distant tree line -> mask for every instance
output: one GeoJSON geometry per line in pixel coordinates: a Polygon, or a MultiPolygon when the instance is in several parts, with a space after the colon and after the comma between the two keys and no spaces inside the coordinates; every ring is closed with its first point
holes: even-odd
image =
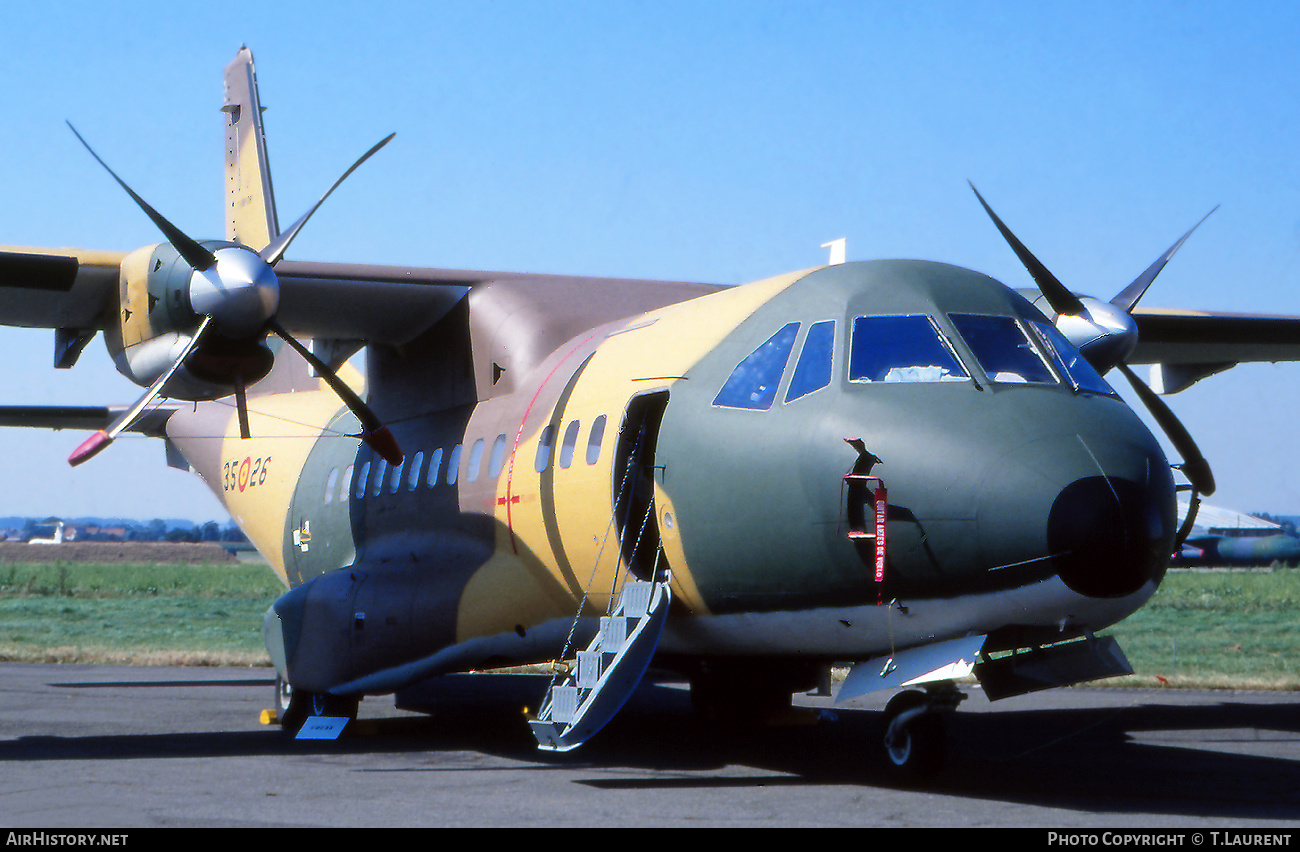
{"type": "MultiPolygon", "coordinates": [[[[69,540],[84,541],[116,541],[196,543],[201,542],[237,543],[248,542],[242,530],[233,524],[223,526],[214,520],[187,528],[183,526],[169,526],[163,519],[154,519],[144,523],[134,524],[125,522],[115,523],[111,526],[71,522],[66,525],[76,531],[69,540]]],[[[35,537],[48,537],[54,530],[54,524],[42,520],[28,519],[23,528],[21,538],[25,540],[35,537]]]]}

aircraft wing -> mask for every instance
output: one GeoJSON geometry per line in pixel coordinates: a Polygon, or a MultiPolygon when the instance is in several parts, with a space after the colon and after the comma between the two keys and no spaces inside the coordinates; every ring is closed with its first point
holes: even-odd
{"type": "Polygon", "coordinates": [[[1261,314],[1217,313],[1152,308],[1134,310],[1132,316],[1137,325],[1139,341],[1134,352],[1127,360],[1129,364],[1152,364],[1150,386],[1159,393],[1176,393],[1202,379],[1243,362],[1300,361],[1300,317],[1261,314]]]}
{"type": "Polygon", "coordinates": [[[0,246],[0,324],[23,327],[89,330],[103,329],[107,316],[113,315],[117,300],[119,266],[126,253],[70,249],[42,249],[0,246]]]}
{"type": "Polygon", "coordinates": [[[1137,309],[1132,315],[1139,328],[1139,343],[1128,363],[1194,364],[1291,361],[1300,360],[1300,317],[1255,314],[1221,313],[1159,309],[1137,309]]]}
{"type": "MultiPolygon", "coordinates": [[[[473,284],[492,279],[495,274],[348,264],[285,262],[276,266],[281,285],[282,321],[287,326],[321,337],[343,337],[391,342],[406,342],[448,311],[473,284]]],[[[118,309],[119,267],[127,253],[64,248],[54,249],[0,246],[0,325],[85,331],[102,330],[118,309]]]]}
{"type": "Polygon", "coordinates": [[[493,279],[494,273],[361,264],[293,261],[285,259],[275,266],[280,286],[280,305],[277,318],[287,330],[303,337],[352,339],[399,344],[409,341],[450,311],[473,286],[493,279]]]}
{"type": "Polygon", "coordinates": [[[283,260],[274,267],[282,289],[278,320],[288,329],[305,337],[351,339],[397,344],[411,340],[451,310],[472,288],[483,285],[504,285],[531,293],[545,304],[532,307],[563,314],[585,327],[718,290],[717,285],[532,273],[482,271],[283,260]]]}
{"type": "MultiPolygon", "coordinates": [[[[584,281],[596,285],[595,291],[617,292],[627,279],[603,279],[538,274],[284,260],[274,267],[280,286],[279,320],[286,329],[303,337],[349,339],[394,344],[406,343],[444,317],[474,286],[498,282],[511,282],[546,290],[558,284],[584,281]]],[[[52,249],[0,246],[0,325],[88,332],[102,330],[117,311],[120,265],[126,253],[74,249],[52,249]]],[[[692,297],[713,288],[691,284],[679,296],[692,297]]]]}
{"type": "MultiPolygon", "coordinates": [[[[63,429],[75,429],[81,431],[93,431],[108,428],[127,410],[127,406],[68,406],[48,405],[36,406],[14,405],[0,405],[0,427],[28,427],[58,430],[63,429]]],[[[177,409],[173,406],[164,405],[145,411],[125,430],[153,437],[165,437],[165,424],[168,417],[177,409]]]]}

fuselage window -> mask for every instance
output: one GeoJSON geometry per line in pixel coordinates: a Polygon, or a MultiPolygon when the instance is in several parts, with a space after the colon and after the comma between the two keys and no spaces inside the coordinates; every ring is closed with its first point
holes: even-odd
{"type": "Polygon", "coordinates": [[[364,498],[371,467],[371,462],[367,461],[362,465],[356,486],[356,497],[359,499],[364,498]]]}
{"type": "Polygon", "coordinates": [[[785,396],[785,402],[790,402],[828,386],[831,381],[835,331],[835,323],[832,319],[815,323],[810,327],[785,396]]]}
{"type": "Polygon", "coordinates": [[[935,382],[968,380],[968,374],[941,336],[939,331],[930,318],[924,315],[903,315],[899,316],[860,316],[854,320],[849,366],[849,380],[855,382],[935,382]]]}
{"type": "Polygon", "coordinates": [[[426,486],[431,488],[436,486],[440,470],[443,451],[442,448],[437,448],[431,453],[426,480],[426,486]]]}
{"type": "Polygon", "coordinates": [[[543,430],[540,437],[535,460],[535,470],[539,473],[544,472],[548,466],[554,437],[554,426],[548,424],[543,430]]]}
{"type": "Polygon", "coordinates": [[[423,451],[417,451],[411,461],[407,486],[409,491],[414,492],[418,487],[420,480],[420,475],[423,462],[423,451]]]}
{"type": "Polygon", "coordinates": [[[766,410],[770,408],[789,359],[800,323],[789,323],[738,364],[724,384],[713,402],[714,406],[760,410],[766,410]]]}
{"type": "Polygon", "coordinates": [[[336,466],[330,472],[325,486],[323,503],[327,505],[333,501],[335,489],[337,485],[339,470],[336,466]]]}
{"type": "Polygon", "coordinates": [[[352,477],[354,469],[354,465],[349,465],[345,470],[339,484],[339,502],[346,502],[350,499],[352,477]]]}
{"type": "Polygon", "coordinates": [[[447,469],[447,485],[453,485],[457,483],[459,464],[462,448],[462,444],[457,444],[451,451],[449,455],[447,469]]]}
{"type": "Polygon", "coordinates": [[[1066,375],[1077,390],[1115,395],[1115,391],[1083,357],[1079,351],[1052,325],[1040,322],[1030,323],[1042,336],[1047,345],[1049,353],[1059,369],[1066,375]]]}
{"type": "Polygon", "coordinates": [[[506,434],[501,434],[495,440],[490,455],[488,472],[489,476],[494,478],[498,476],[502,470],[505,454],[505,450],[507,439],[506,434]]]}
{"type": "Polygon", "coordinates": [[[587,446],[586,455],[586,461],[588,465],[594,465],[598,461],[607,419],[605,415],[599,415],[593,422],[587,446]]]}
{"type": "Polygon", "coordinates": [[[474,443],[470,452],[466,474],[466,482],[473,482],[477,480],[482,455],[484,442],[483,439],[478,439],[474,443]]]}
{"type": "Polygon", "coordinates": [[[965,314],[950,314],[949,318],[974,355],[979,364],[991,381],[1005,383],[1031,383],[1056,384],[1056,379],[1045,361],[1016,320],[1008,316],[965,314]]]}
{"type": "Polygon", "coordinates": [[[579,420],[574,420],[569,423],[564,435],[560,451],[559,464],[561,468],[566,469],[570,467],[577,441],[580,424],[579,420]]]}
{"type": "Polygon", "coordinates": [[[382,493],[384,481],[387,472],[388,464],[386,460],[380,459],[375,465],[373,472],[371,492],[371,496],[377,496],[382,493]]]}
{"type": "Polygon", "coordinates": [[[403,477],[403,463],[392,467],[389,485],[389,489],[390,493],[398,493],[400,488],[403,477]]]}

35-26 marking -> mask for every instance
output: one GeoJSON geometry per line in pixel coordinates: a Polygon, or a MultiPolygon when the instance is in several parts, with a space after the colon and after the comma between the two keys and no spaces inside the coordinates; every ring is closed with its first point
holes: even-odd
{"type": "Polygon", "coordinates": [[[242,460],[231,460],[224,463],[223,468],[223,491],[242,491],[262,485],[265,481],[271,459],[270,455],[265,457],[246,457],[242,460]]]}

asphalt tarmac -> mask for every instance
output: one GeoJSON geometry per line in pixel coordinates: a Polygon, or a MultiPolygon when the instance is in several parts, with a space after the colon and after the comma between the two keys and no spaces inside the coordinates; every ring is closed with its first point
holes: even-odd
{"type": "Polygon", "coordinates": [[[12,828],[485,826],[518,827],[738,826],[1026,827],[1070,831],[1109,828],[1287,830],[1300,826],[1300,694],[1074,687],[989,703],[977,688],[947,721],[948,763],[932,788],[917,791],[891,786],[874,748],[885,694],[838,706],[828,697],[798,696],[802,725],[720,730],[697,720],[681,683],[644,684],[614,721],[587,745],[564,756],[538,752],[521,711],[541,695],[535,681],[448,680],[431,715],[396,710],[390,698],[368,698],[345,737],[333,742],[292,740],[258,718],[271,701],[271,676],[266,669],[211,669],[2,664],[0,668],[0,825],[12,828]]]}

